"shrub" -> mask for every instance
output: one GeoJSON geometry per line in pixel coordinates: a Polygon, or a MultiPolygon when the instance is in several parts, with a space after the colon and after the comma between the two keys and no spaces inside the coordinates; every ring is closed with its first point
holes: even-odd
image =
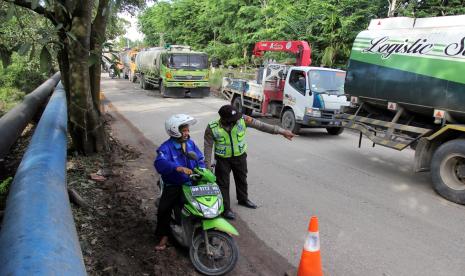
{"type": "Polygon", "coordinates": [[[25,93],[18,89],[13,87],[0,87],[0,117],[7,112],[12,108],[18,103],[22,101],[25,95],[25,93]]]}
{"type": "Polygon", "coordinates": [[[12,57],[12,64],[6,68],[0,69],[0,87],[13,87],[23,91],[26,93],[30,93],[31,92],[47,79],[46,75],[40,71],[40,66],[37,60],[28,60],[28,58],[14,54],[12,57]]]}

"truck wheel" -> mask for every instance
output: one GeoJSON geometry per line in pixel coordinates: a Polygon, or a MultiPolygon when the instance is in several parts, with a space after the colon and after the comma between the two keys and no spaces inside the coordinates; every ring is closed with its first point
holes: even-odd
{"type": "Polygon", "coordinates": [[[326,129],[328,133],[328,134],[333,135],[340,135],[344,130],[344,128],[342,127],[330,127],[326,128],[326,129]]]}
{"type": "Polygon", "coordinates": [[[149,87],[149,83],[146,82],[145,77],[146,76],[142,76],[142,89],[147,90],[148,90],[150,86],[149,87]]]}
{"type": "Polygon", "coordinates": [[[235,97],[232,102],[231,104],[240,112],[244,114],[249,116],[252,115],[252,109],[244,107],[242,104],[241,98],[239,97],[235,97]]]}
{"type": "Polygon", "coordinates": [[[140,81],[139,79],[139,84],[141,89],[144,89],[144,85],[145,79],[144,75],[141,74],[140,81]]]}
{"type": "Polygon", "coordinates": [[[159,89],[161,96],[164,96],[166,91],[166,87],[164,86],[163,81],[160,81],[159,85],[159,89]]]}
{"type": "Polygon", "coordinates": [[[288,109],[283,114],[281,118],[281,121],[282,127],[293,132],[294,134],[298,134],[300,130],[301,126],[300,124],[296,122],[295,116],[292,110],[288,109]]]}
{"type": "Polygon", "coordinates": [[[431,173],[434,190],[443,197],[450,201],[460,204],[465,204],[465,139],[455,139],[457,140],[452,140],[440,146],[433,155],[431,165],[431,173]]]}

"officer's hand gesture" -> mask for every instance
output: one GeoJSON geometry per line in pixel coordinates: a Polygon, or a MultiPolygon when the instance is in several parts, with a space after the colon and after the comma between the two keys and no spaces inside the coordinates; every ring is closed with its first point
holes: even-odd
{"type": "Polygon", "coordinates": [[[282,131],[281,135],[285,137],[286,139],[291,140],[292,140],[292,138],[296,136],[295,134],[288,130],[283,130],[285,131],[282,131]]]}

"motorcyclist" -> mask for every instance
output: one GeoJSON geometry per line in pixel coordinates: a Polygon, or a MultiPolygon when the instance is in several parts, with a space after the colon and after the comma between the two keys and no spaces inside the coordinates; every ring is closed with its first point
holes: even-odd
{"type": "Polygon", "coordinates": [[[157,150],[157,156],[154,162],[155,168],[160,175],[164,185],[163,192],[159,204],[157,216],[157,222],[156,235],[161,238],[155,250],[165,250],[168,240],[170,216],[173,208],[177,204],[182,204],[182,185],[190,182],[189,176],[197,165],[205,169],[204,157],[202,153],[191,138],[190,140],[189,128],[196,123],[196,119],[186,114],[175,114],[165,121],[165,129],[170,138],[161,145],[157,150]],[[193,151],[198,157],[197,161],[189,159],[187,153],[193,151]]]}

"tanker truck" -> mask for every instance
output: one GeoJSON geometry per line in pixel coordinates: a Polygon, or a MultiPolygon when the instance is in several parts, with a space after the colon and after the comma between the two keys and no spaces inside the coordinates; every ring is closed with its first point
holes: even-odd
{"type": "Polygon", "coordinates": [[[363,136],[367,137],[375,144],[385,146],[399,151],[409,148],[415,149],[414,164],[414,172],[431,171],[433,189],[443,197],[455,203],[465,204],[465,15],[414,19],[403,17],[371,20],[367,30],[361,32],[357,35],[352,49],[345,81],[345,91],[351,104],[341,116],[343,126],[354,130],[360,133],[359,148],[363,136]]]}
{"type": "Polygon", "coordinates": [[[160,92],[163,97],[171,97],[178,98],[189,97],[200,98],[208,96],[210,92],[209,84],[208,63],[208,57],[206,53],[193,51],[189,46],[173,45],[166,47],[154,47],[141,51],[137,54],[135,62],[136,66],[136,75],[139,80],[140,88],[147,89],[157,86],[160,92]]]}

